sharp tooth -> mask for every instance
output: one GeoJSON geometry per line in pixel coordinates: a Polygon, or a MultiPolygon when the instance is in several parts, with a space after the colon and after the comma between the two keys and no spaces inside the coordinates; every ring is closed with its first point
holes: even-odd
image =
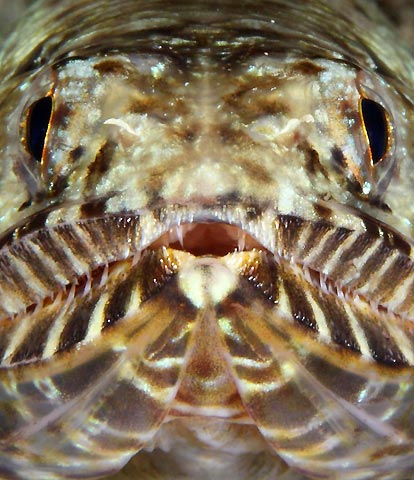
{"type": "Polygon", "coordinates": [[[174,229],[169,229],[168,232],[161,237],[161,248],[162,246],[166,246],[168,247],[175,242],[176,238],[175,239],[175,234],[173,230],[174,229]]]}
{"type": "Polygon", "coordinates": [[[45,304],[46,304],[46,300],[45,299],[41,299],[35,306],[33,313],[36,314],[43,308],[44,308],[45,304]]]}
{"type": "Polygon", "coordinates": [[[101,288],[105,285],[108,278],[108,265],[105,265],[101,278],[99,286],[99,288],[101,288]]]}
{"type": "Polygon", "coordinates": [[[183,236],[183,229],[181,225],[177,225],[175,229],[176,237],[180,244],[183,249],[184,249],[183,236]]]}
{"type": "Polygon", "coordinates": [[[63,291],[61,290],[59,290],[57,294],[54,298],[52,302],[52,304],[53,306],[58,305],[62,303],[63,291]]]}
{"type": "Polygon", "coordinates": [[[314,279],[313,281],[309,268],[306,267],[308,266],[303,265],[303,270],[304,276],[306,280],[307,281],[311,284],[315,283],[314,282],[314,279]]]}
{"type": "Polygon", "coordinates": [[[91,277],[88,273],[87,275],[87,280],[85,284],[83,292],[83,296],[87,295],[90,292],[91,288],[91,281],[92,283],[91,277]]]}
{"type": "Polygon", "coordinates": [[[239,231],[238,234],[238,249],[239,251],[243,251],[245,250],[246,242],[246,235],[244,231],[239,231]]]}
{"type": "Polygon", "coordinates": [[[63,311],[67,309],[74,299],[76,290],[76,284],[73,283],[70,287],[69,293],[68,293],[65,304],[63,307],[63,311]]]}
{"type": "Polygon", "coordinates": [[[331,293],[327,284],[327,275],[322,273],[320,273],[320,287],[322,291],[326,294],[330,294],[331,293]]]}
{"type": "Polygon", "coordinates": [[[141,257],[141,252],[139,251],[137,251],[134,255],[132,259],[132,265],[130,266],[134,267],[139,261],[141,257]]]}

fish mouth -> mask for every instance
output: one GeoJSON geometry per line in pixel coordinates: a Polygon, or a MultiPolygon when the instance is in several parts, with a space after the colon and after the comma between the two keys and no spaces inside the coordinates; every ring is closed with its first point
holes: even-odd
{"type": "Polygon", "coordinates": [[[221,257],[234,252],[241,251],[247,251],[255,249],[262,250],[266,248],[251,235],[237,226],[219,222],[202,222],[200,223],[190,223],[180,224],[163,234],[148,246],[146,250],[156,250],[163,247],[184,251],[194,256],[209,256],[221,257]]]}
{"type": "MultiPolygon", "coordinates": [[[[6,337],[16,317],[23,319],[56,308],[62,309],[94,292],[98,295],[109,284],[115,285],[122,276],[135,269],[152,284],[147,288],[146,299],[158,293],[179,270],[180,253],[192,257],[214,257],[224,264],[230,256],[238,276],[263,297],[269,309],[281,304],[290,305],[287,315],[326,340],[390,364],[404,364],[414,362],[409,331],[413,316],[414,261],[389,235],[375,234],[365,228],[353,229],[338,226],[326,220],[306,219],[298,216],[280,213],[272,209],[247,209],[242,205],[196,208],[179,205],[139,214],[111,214],[58,223],[32,231],[26,228],[20,239],[17,235],[0,249],[0,325],[6,337]],[[403,335],[403,351],[391,337],[403,335]],[[366,326],[368,333],[362,343],[356,338],[366,326]],[[362,314],[364,327],[352,326],[362,314]],[[322,322],[315,319],[321,312],[327,318],[322,322]]],[[[23,356],[15,355],[15,361],[33,360],[23,356]]],[[[67,345],[63,341],[61,350],[72,347],[76,342],[67,345]]],[[[13,361],[3,356],[3,364],[13,361]]],[[[80,335],[75,340],[83,341],[80,335]]]]}
{"type": "Polygon", "coordinates": [[[148,222],[143,215],[118,215],[89,219],[76,223],[62,223],[48,229],[40,229],[25,235],[0,249],[4,261],[0,265],[0,273],[4,281],[0,283],[0,321],[6,321],[35,311],[51,304],[59,297],[62,301],[87,291],[94,285],[103,285],[114,268],[121,264],[130,262],[133,266],[142,258],[155,252],[170,249],[198,257],[203,256],[222,257],[233,253],[254,250],[267,251],[266,247],[240,226],[210,218],[204,211],[201,221],[187,221],[184,215],[183,223],[165,222],[174,224],[167,230],[163,224],[152,228],[152,233],[146,233],[136,225],[148,222]],[[61,278],[56,267],[57,262],[61,263],[63,269],[67,269],[65,278],[61,278]],[[80,233],[86,231],[89,235],[87,240],[83,234],[80,239],[80,233]],[[103,248],[99,249],[99,240],[105,242],[103,248]],[[17,293],[16,300],[13,304],[12,292],[17,293]],[[21,273],[23,269],[27,276],[24,280],[21,273]],[[36,254],[26,254],[36,248],[36,254]],[[114,251],[110,251],[109,244],[114,251]]]}
{"type": "MultiPolygon", "coordinates": [[[[196,219],[193,209],[175,209],[174,214],[169,213],[159,220],[160,212],[137,215],[133,214],[119,214],[85,219],[78,222],[61,222],[47,228],[41,228],[31,232],[24,226],[18,228],[25,234],[16,236],[9,244],[5,243],[0,251],[0,276],[4,277],[0,285],[0,328],[7,348],[0,349],[0,367],[31,363],[40,360],[30,344],[8,353],[7,344],[14,341],[14,324],[29,322],[33,325],[44,321],[44,317],[51,314],[56,316],[75,303],[81,304],[89,296],[101,296],[109,284],[113,285],[133,270],[144,272],[140,275],[149,280],[143,296],[147,300],[160,291],[176,271],[177,266],[169,262],[170,257],[178,258],[182,254],[189,257],[220,257],[254,251],[267,253],[272,258],[272,253],[250,233],[238,225],[226,222],[230,216],[228,212],[220,217],[216,207],[214,214],[204,210],[196,219]]],[[[79,337],[74,341],[61,342],[56,351],[60,353],[70,350],[83,339],[79,337]]],[[[31,340],[28,334],[27,343],[31,340]]]]}
{"type": "Polygon", "coordinates": [[[255,249],[272,251],[272,242],[264,243],[259,239],[269,237],[268,231],[274,229],[271,218],[266,218],[265,222],[258,218],[248,219],[242,205],[215,205],[202,208],[196,205],[171,205],[141,212],[100,214],[94,211],[77,220],[60,218],[55,224],[42,225],[50,214],[58,216],[61,207],[38,212],[5,233],[0,241],[0,319],[10,319],[33,311],[43,305],[52,303],[57,296],[68,297],[72,289],[77,294],[99,279],[100,284],[105,281],[106,276],[118,263],[130,260],[135,263],[149,252],[163,248],[184,251],[193,256],[207,255],[220,257],[236,251],[245,251],[255,249]]]}

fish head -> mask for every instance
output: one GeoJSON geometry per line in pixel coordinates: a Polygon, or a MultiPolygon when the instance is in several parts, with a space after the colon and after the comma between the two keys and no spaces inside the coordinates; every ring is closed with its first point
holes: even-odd
{"type": "MultiPolygon", "coordinates": [[[[182,9],[178,25],[146,31],[144,15],[132,18],[124,13],[121,30],[134,25],[134,35],[108,36],[104,11],[96,35],[93,26],[82,42],[71,37],[63,48],[59,31],[46,40],[24,72],[5,70],[2,107],[0,342],[4,418],[2,436],[17,447],[2,449],[12,470],[26,476],[32,464],[40,471],[97,476],[121,468],[138,450],[165,447],[170,425],[180,425],[172,432],[170,449],[185,423],[201,425],[195,442],[208,443],[200,432],[216,432],[217,422],[226,426],[213,443],[222,446],[245,425],[242,452],[254,445],[305,475],[332,475],[344,457],[341,471],[352,474],[359,469],[386,472],[390,457],[398,457],[402,470],[412,468],[414,264],[413,255],[413,97],[404,74],[401,82],[380,71],[369,46],[368,60],[324,44],[330,36],[301,47],[302,33],[284,38],[273,15],[262,13],[260,36],[254,24],[245,30],[245,21],[253,16],[252,4],[242,18],[235,14],[223,25],[223,15],[234,8],[226,3],[218,13],[207,1],[199,11],[182,9]],[[197,422],[214,420],[213,430],[197,422]]],[[[133,16],[133,2],[124,3],[133,16]]]]}

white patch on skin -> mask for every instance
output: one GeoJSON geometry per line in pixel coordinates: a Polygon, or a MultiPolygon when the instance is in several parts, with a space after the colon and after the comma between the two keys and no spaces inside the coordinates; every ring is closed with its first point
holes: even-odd
{"type": "Polygon", "coordinates": [[[250,125],[248,130],[253,140],[257,141],[266,140],[274,140],[279,142],[286,141],[291,138],[295,131],[304,123],[312,123],[314,120],[313,116],[309,114],[300,119],[296,118],[285,119],[285,117],[281,118],[276,116],[269,116],[261,118],[257,121],[250,125]]]}
{"type": "Polygon", "coordinates": [[[238,280],[237,273],[230,270],[220,258],[214,258],[192,257],[189,260],[178,273],[178,279],[181,290],[192,303],[195,307],[200,308],[215,305],[225,299],[238,284],[238,280]]]}
{"type": "Polygon", "coordinates": [[[139,138],[140,137],[140,133],[138,129],[134,129],[127,123],[124,120],[115,118],[111,118],[104,121],[104,125],[113,125],[117,126],[121,129],[123,129],[132,135],[135,136],[139,138]]]}
{"type": "Polygon", "coordinates": [[[194,166],[190,173],[187,169],[181,168],[174,172],[166,183],[165,187],[162,191],[163,198],[173,198],[175,192],[180,191],[184,198],[198,197],[211,198],[219,195],[223,195],[231,189],[234,184],[236,174],[233,168],[225,168],[220,161],[202,160],[199,164],[194,166]],[[191,182],[186,181],[191,174],[191,182]]]}

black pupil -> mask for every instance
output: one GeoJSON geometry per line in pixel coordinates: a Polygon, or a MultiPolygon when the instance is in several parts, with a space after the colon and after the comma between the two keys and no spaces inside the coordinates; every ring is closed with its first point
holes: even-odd
{"type": "Polygon", "coordinates": [[[37,161],[41,161],[43,152],[46,135],[48,128],[52,111],[52,100],[50,96],[42,98],[32,105],[28,118],[27,137],[27,146],[29,151],[37,161]]]}
{"type": "Polygon", "coordinates": [[[381,105],[374,101],[369,99],[362,99],[361,106],[362,117],[368,137],[373,165],[377,163],[386,155],[388,140],[388,130],[387,117],[385,111],[381,105]]]}

